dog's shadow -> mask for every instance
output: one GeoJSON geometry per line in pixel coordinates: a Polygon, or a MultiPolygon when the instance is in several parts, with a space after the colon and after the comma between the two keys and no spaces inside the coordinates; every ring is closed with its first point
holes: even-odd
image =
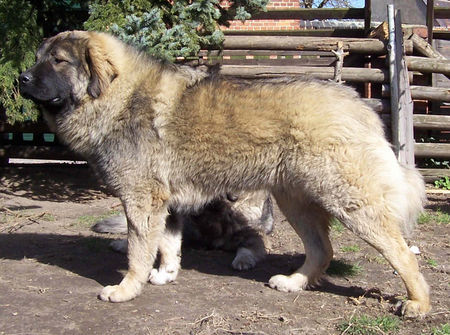
{"type": "Polygon", "coordinates": [[[10,166],[0,167],[0,180],[4,188],[1,188],[1,192],[13,196],[18,194],[29,199],[41,201],[64,202],[69,201],[77,203],[84,203],[110,194],[107,189],[97,177],[92,169],[86,164],[16,164],[10,166]]]}
{"type": "Polygon", "coordinates": [[[34,259],[41,263],[56,266],[77,274],[84,277],[92,279],[103,285],[107,285],[119,282],[122,277],[120,270],[125,270],[127,267],[126,257],[116,253],[109,249],[109,244],[111,239],[102,237],[73,235],[49,234],[23,233],[14,233],[10,234],[0,234],[0,258],[13,260],[34,259]]]}
{"type": "MultiPolygon", "coordinates": [[[[0,258],[13,260],[34,259],[41,263],[59,267],[84,277],[92,279],[104,286],[118,283],[122,278],[122,274],[127,270],[127,260],[125,255],[113,251],[109,248],[110,238],[100,237],[91,237],[72,235],[40,234],[24,233],[22,234],[0,234],[0,258]]],[[[239,277],[259,282],[266,284],[271,276],[278,273],[289,274],[297,268],[304,262],[305,256],[301,254],[288,255],[270,254],[253,269],[245,271],[234,270],[231,266],[234,253],[217,250],[210,250],[187,248],[183,248],[182,269],[189,270],[195,270],[201,273],[233,277],[239,277]]],[[[357,286],[338,286],[325,279],[316,290],[342,296],[353,297],[359,297],[363,295],[370,297],[365,289],[357,286]]]]}

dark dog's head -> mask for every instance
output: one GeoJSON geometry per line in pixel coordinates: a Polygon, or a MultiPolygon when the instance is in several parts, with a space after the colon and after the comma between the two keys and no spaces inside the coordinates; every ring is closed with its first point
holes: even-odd
{"type": "Polygon", "coordinates": [[[108,57],[108,52],[105,52],[105,41],[101,36],[105,34],[77,31],[61,33],[44,41],[36,53],[36,64],[21,74],[19,78],[20,91],[22,95],[42,105],[48,110],[56,112],[67,108],[74,107],[87,95],[93,98],[98,98],[115,77],[117,75],[114,65],[108,57]]]}

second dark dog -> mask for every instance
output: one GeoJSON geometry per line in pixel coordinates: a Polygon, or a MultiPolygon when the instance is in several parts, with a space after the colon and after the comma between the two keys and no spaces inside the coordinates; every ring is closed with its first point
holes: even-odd
{"type": "MultiPolygon", "coordinates": [[[[233,268],[239,270],[245,270],[253,268],[266,254],[265,235],[272,231],[273,223],[273,207],[271,199],[267,191],[241,194],[237,196],[229,195],[213,200],[198,212],[184,214],[172,210],[166,222],[165,237],[159,247],[161,259],[159,268],[151,271],[149,281],[154,284],[161,285],[175,280],[180,268],[181,244],[182,239],[186,243],[207,248],[236,251],[236,255],[232,263],[233,268]]],[[[93,230],[100,233],[127,233],[127,224],[125,215],[119,215],[99,221],[93,226],[93,230]]],[[[125,253],[127,252],[127,239],[120,239],[112,242],[111,246],[114,250],[125,253]]]]}

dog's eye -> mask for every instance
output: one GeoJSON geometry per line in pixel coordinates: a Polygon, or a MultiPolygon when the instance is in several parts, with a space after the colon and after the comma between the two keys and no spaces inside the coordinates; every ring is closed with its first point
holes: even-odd
{"type": "Polygon", "coordinates": [[[54,57],[54,63],[56,64],[58,64],[63,63],[68,61],[62,58],[56,57],[54,57]]]}

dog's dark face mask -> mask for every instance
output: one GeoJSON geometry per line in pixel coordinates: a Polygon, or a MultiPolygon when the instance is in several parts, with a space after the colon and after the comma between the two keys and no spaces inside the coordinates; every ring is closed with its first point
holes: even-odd
{"type": "Polygon", "coordinates": [[[31,68],[20,75],[19,80],[21,94],[26,98],[32,99],[33,101],[46,107],[50,107],[53,109],[64,106],[71,95],[71,86],[63,72],[54,71],[56,67],[63,67],[57,65],[60,61],[53,57],[53,59],[37,63],[31,68]]]}
{"type": "Polygon", "coordinates": [[[56,113],[63,110],[66,111],[76,107],[86,95],[96,98],[100,95],[99,82],[97,74],[92,68],[92,63],[90,60],[89,44],[88,39],[84,37],[83,33],[75,32],[68,32],[59,34],[44,41],[38,50],[36,56],[36,63],[32,67],[21,74],[19,78],[19,85],[21,94],[26,98],[30,99],[41,105],[48,111],[56,113]]]}

